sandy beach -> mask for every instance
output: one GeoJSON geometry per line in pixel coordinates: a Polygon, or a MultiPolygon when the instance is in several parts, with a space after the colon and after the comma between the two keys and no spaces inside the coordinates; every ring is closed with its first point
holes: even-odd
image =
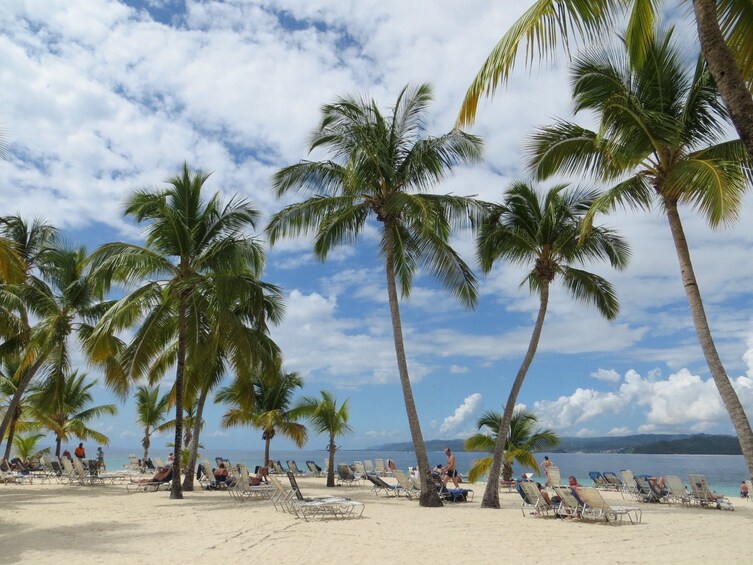
{"type": "MultiPolygon", "coordinates": [[[[445,563],[535,562],[545,559],[563,563],[746,563],[753,562],[753,546],[749,534],[753,529],[753,502],[734,498],[735,511],[629,502],[643,509],[643,524],[612,525],[521,515],[519,494],[500,492],[502,510],[480,510],[483,484],[465,485],[475,491],[474,502],[447,504],[441,509],[420,508],[415,500],[376,497],[366,485],[326,489],[323,478],[302,478],[298,480],[305,496],[336,493],[367,503],[362,519],[306,521],[276,510],[268,501],[237,502],[225,492],[200,490],[186,493],[184,500],[170,500],[168,491],[128,494],[124,485],[76,486],[52,484],[0,485],[0,563],[57,563],[66,562],[115,563],[175,562],[184,563],[270,562],[301,563],[445,563]]],[[[619,493],[605,492],[606,499],[627,505],[619,493]]]]}

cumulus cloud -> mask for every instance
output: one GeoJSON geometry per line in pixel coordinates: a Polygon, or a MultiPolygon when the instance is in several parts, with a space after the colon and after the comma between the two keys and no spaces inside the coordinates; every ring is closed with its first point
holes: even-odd
{"type": "Polygon", "coordinates": [[[463,374],[468,373],[469,369],[468,367],[452,364],[449,368],[450,373],[453,374],[463,374]]]}
{"type": "Polygon", "coordinates": [[[621,378],[618,372],[612,369],[601,369],[601,368],[596,371],[592,372],[590,376],[598,380],[609,382],[618,382],[621,378]]]}
{"type": "Polygon", "coordinates": [[[478,393],[473,393],[465,398],[463,402],[455,411],[453,415],[445,418],[439,428],[440,433],[451,433],[455,431],[476,414],[481,405],[482,399],[482,395],[478,393]]]}
{"type": "MultiPolygon", "coordinates": [[[[555,427],[561,433],[581,429],[583,423],[604,416],[616,416],[627,413],[629,409],[636,409],[641,412],[644,423],[637,428],[639,432],[665,432],[682,430],[707,431],[718,425],[729,423],[729,417],[712,378],[704,379],[686,369],[682,369],[663,380],[657,372],[650,372],[645,378],[634,370],[627,371],[617,391],[599,391],[589,388],[577,388],[570,396],[562,396],[555,400],[542,400],[534,403],[534,410],[544,422],[555,427]]],[[[753,379],[747,376],[738,376],[732,383],[744,407],[750,412],[753,407],[753,379]]],[[[630,431],[626,426],[610,429],[609,435],[624,435],[630,431]]]]}

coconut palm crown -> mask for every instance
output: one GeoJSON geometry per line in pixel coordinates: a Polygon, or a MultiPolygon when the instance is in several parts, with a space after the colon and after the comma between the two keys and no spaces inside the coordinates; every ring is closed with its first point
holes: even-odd
{"type": "Polygon", "coordinates": [[[749,421],[721,362],[709,328],[680,215],[680,206],[686,206],[702,215],[712,227],[729,224],[737,218],[743,196],[753,178],[750,159],[741,142],[727,139],[727,114],[704,61],[699,59],[694,69],[685,67],[672,43],[672,31],[657,36],[644,60],[636,62],[624,49],[592,50],[576,58],[572,67],[571,79],[576,113],[585,110],[593,113],[599,121],[597,132],[564,120],[535,132],[528,148],[531,170],[540,180],[555,174],[589,175],[605,183],[612,183],[594,202],[584,225],[587,230],[593,216],[621,206],[645,211],[656,206],[666,215],[680,265],[681,276],[698,338],[712,376],[737,433],[749,472],[753,477],[753,432],[749,421]]]}
{"type": "Polygon", "coordinates": [[[323,261],[334,246],[353,243],[371,218],[380,223],[379,253],[384,263],[399,375],[411,434],[422,477],[421,505],[441,506],[439,496],[427,487],[425,472],[429,467],[409,378],[399,310],[398,284],[403,297],[409,295],[415,273],[421,266],[468,307],[476,303],[477,292],[475,279],[471,271],[449,244],[452,229],[467,226],[479,207],[472,198],[432,194],[427,191],[457,165],[480,160],[482,143],[478,138],[455,129],[439,137],[425,137],[425,111],[431,99],[431,88],[425,84],[414,88],[404,87],[389,115],[383,115],[374,101],[348,96],[322,107],[321,121],[311,137],[310,150],[327,149],[332,160],[303,162],[282,169],[275,174],[273,184],[278,196],[299,190],[310,197],[302,202],[289,205],[272,217],[267,232],[272,245],[281,237],[314,232],[314,252],[323,261]]]}
{"type": "MultiPolygon", "coordinates": [[[[515,410],[512,417],[505,447],[502,477],[505,481],[512,481],[512,463],[516,462],[520,465],[534,470],[538,475],[540,473],[534,452],[550,450],[560,444],[559,438],[551,428],[533,429],[538,420],[535,414],[522,408],[515,410]]],[[[493,453],[498,435],[502,422],[502,414],[495,411],[485,411],[477,421],[477,428],[479,432],[468,438],[464,444],[464,450],[469,451],[485,451],[493,453]]],[[[475,482],[488,473],[492,463],[492,456],[473,461],[468,473],[469,482],[475,482]]]]}
{"type": "MultiPolygon", "coordinates": [[[[581,302],[595,306],[604,317],[610,320],[618,316],[619,306],[616,294],[611,284],[602,277],[580,268],[588,262],[607,260],[614,269],[625,269],[630,251],[624,240],[610,229],[600,226],[594,227],[586,237],[582,237],[583,222],[597,193],[593,190],[569,189],[564,185],[555,186],[542,195],[527,183],[513,182],[506,192],[502,203],[488,206],[486,216],[480,227],[477,240],[477,256],[484,272],[489,272],[497,262],[508,262],[529,269],[522,283],[539,296],[539,308],[529,345],[514,380],[505,405],[503,418],[489,471],[489,482],[496,485],[504,459],[506,439],[517,398],[537,350],[548,306],[551,285],[560,282],[571,296],[581,302]]],[[[499,508],[498,489],[486,489],[482,503],[484,508],[499,508]]]]}

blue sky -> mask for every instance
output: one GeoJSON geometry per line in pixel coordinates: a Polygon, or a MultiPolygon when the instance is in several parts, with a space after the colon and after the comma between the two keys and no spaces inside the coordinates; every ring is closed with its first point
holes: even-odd
{"type": "MultiPolygon", "coordinates": [[[[319,107],[345,93],[368,93],[387,109],[405,84],[432,83],[435,92],[428,133],[438,135],[451,129],[465,91],[493,44],[530,3],[370,0],[348,3],[335,0],[207,1],[20,0],[0,6],[0,118],[12,144],[11,160],[0,167],[1,212],[44,217],[61,228],[68,239],[91,248],[112,239],[138,241],[139,230],[121,216],[122,197],[137,186],[158,185],[184,162],[213,174],[207,188],[250,198],[268,216],[288,201],[277,202],[269,187],[274,170],[306,157],[306,141],[317,120],[319,107]]],[[[599,264],[591,268],[615,283],[622,305],[622,315],[611,324],[555,288],[538,353],[518,399],[562,435],[599,435],[644,432],[732,432],[731,427],[697,345],[666,220],[657,211],[648,214],[618,213],[602,220],[628,237],[634,253],[629,269],[618,274],[599,264]]],[[[351,403],[353,435],[341,441],[348,448],[410,439],[394,357],[383,270],[375,254],[375,226],[370,227],[356,245],[336,250],[324,265],[313,258],[308,240],[285,240],[269,251],[264,280],[280,285],[286,292],[287,318],[272,334],[284,351],[286,369],[303,375],[306,395],[327,389],[351,403]]],[[[480,305],[468,312],[425,277],[417,277],[412,296],[401,305],[411,374],[425,439],[467,437],[481,411],[501,408],[527,346],[538,304],[519,283],[523,272],[505,265],[480,280],[480,305]]],[[[721,356],[748,413],[753,412],[753,349],[750,248],[753,241],[753,197],[747,196],[737,225],[714,233],[688,209],[682,211],[697,273],[721,356]]],[[[521,147],[533,127],[571,114],[565,57],[552,66],[516,71],[512,83],[482,104],[472,132],[485,138],[485,164],[462,169],[435,189],[496,201],[512,179],[525,179],[521,147]]],[[[219,430],[220,407],[210,407],[203,444],[209,447],[263,447],[257,430],[219,430]]],[[[116,447],[136,447],[140,438],[131,401],[98,424],[116,447]]],[[[455,235],[454,246],[473,264],[473,242],[468,233],[455,235]]],[[[97,402],[116,402],[107,390],[97,386],[97,402]]],[[[321,449],[325,440],[313,437],[307,447],[321,449]]],[[[276,438],[277,448],[291,446],[276,438]]]]}

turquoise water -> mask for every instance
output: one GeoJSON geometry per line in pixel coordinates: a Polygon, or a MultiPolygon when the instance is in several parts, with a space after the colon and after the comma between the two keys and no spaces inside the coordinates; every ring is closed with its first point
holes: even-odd
{"type": "MultiPolygon", "coordinates": [[[[728,496],[738,496],[740,482],[748,477],[743,456],[715,455],[654,455],[587,453],[543,453],[536,456],[538,461],[543,460],[543,455],[548,455],[554,464],[558,466],[562,477],[574,475],[582,485],[591,485],[590,471],[611,471],[619,475],[621,469],[630,469],[635,474],[646,474],[658,476],[671,474],[680,476],[686,483],[688,474],[704,474],[711,488],[728,496]]],[[[417,464],[413,452],[339,450],[336,456],[336,463],[351,463],[356,460],[362,461],[366,459],[373,461],[377,458],[394,460],[398,468],[406,469],[417,464]]],[[[204,450],[200,455],[214,461],[215,456],[221,456],[233,462],[244,462],[251,468],[263,462],[263,451],[243,450],[221,450],[214,452],[204,450]]],[[[314,460],[321,468],[328,453],[322,451],[297,450],[289,451],[273,451],[271,456],[284,464],[288,459],[295,460],[299,468],[305,470],[305,460],[314,460]]],[[[132,452],[141,458],[141,449],[132,451],[112,449],[105,452],[105,458],[109,469],[118,469],[128,462],[127,455],[132,452]]],[[[483,454],[458,452],[456,458],[458,469],[465,474],[472,462],[483,454]]],[[[432,467],[447,462],[443,452],[428,452],[429,462],[432,467]]],[[[164,450],[150,451],[150,457],[160,457],[165,461],[168,451],[164,450]]],[[[515,477],[528,470],[514,466],[515,477]]]]}

